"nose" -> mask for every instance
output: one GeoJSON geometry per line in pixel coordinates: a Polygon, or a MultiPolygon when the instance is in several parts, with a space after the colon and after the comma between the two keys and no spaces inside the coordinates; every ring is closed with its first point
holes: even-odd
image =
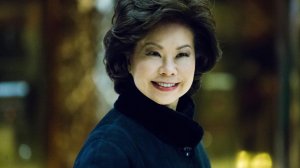
{"type": "Polygon", "coordinates": [[[167,60],[163,60],[162,64],[159,69],[159,74],[163,76],[172,76],[177,75],[177,67],[175,62],[173,61],[175,60],[165,59],[167,60]]]}

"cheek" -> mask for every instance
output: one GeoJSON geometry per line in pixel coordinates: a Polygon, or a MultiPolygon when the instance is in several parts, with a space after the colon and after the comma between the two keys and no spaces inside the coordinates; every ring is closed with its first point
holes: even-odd
{"type": "Polygon", "coordinates": [[[180,63],[181,70],[182,70],[184,74],[188,76],[188,75],[192,75],[193,77],[195,70],[195,62],[194,60],[190,60],[188,61],[187,61],[180,63]]]}
{"type": "Polygon", "coordinates": [[[133,76],[140,77],[141,79],[144,78],[148,77],[150,75],[148,74],[152,74],[155,68],[155,64],[153,63],[149,63],[149,61],[137,61],[139,62],[135,62],[132,67],[132,71],[131,71],[133,76]]]}
{"type": "Polygon", "coordinates": [[[194,80],[195,68],[195,64],[192,60],[191,62],[184,65],[184,69],[182,70],[181,74],[185,76],[184,77],[187,82],[187,83],[192,84],[193,80],[194,80]]]}
{"type": "Polygon", "coordinates": [[[189,68],[186,73],[188,75],[186,77],[192,82],[194,80],[195,68],[193,67],[194,68],[189,68]]]}

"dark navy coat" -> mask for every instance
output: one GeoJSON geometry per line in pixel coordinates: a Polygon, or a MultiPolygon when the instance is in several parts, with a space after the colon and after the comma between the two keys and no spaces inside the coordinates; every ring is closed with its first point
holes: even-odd
{"type": "Polygon", "coordinates": [[[176,111],[174,111],[164,106],[159,105],[149,99],[136,90],[131,90],[130,94],[121,95],[116,102],[114,107],[101,121],[90,134],[82,149],[78,155],[73,168],[210,168],[210,164],[206,154],[200,142],[203,134],[203,130],[197,123],[192,120],[191,115],[193,115],[194,106],[190,98],[181,98],[176,111]]]}

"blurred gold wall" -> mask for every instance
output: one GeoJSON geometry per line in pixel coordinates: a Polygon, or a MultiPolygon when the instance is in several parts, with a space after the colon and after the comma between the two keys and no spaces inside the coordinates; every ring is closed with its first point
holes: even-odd
{"type": "Polygon", "coordinates": [[[44,31],[46,47],[45,52],[48,62],[47,67],[49,78],[49,108],[47,111],[48,121],[48,142],[47,167],[51,168],[56,167],[72,167],[75,158],[84,140],[89,132],[95,125],[98,120],[96,114],[99,101],[97,95],[96,87],[93,81],[93,73],[95,68],[98,49],[100,22],[101,16],[93,6],[80,6],[82,1],[66,0],[62,1],[56,0],[46,1],[45,8],[45,27],[44,31]]]}

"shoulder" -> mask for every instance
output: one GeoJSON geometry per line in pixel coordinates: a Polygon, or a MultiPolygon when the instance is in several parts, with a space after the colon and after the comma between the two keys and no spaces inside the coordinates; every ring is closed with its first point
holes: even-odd
{"type": "Polygon", "coordinates": [[[202,142],[201,142],[197,145],[196,150],[196,152],[198,156],[199,161],[200,159],[200,165],[201,163],[202,167],[211,167],[211,165],[207,154],[203,146],[202,142]]]}
{"type": "Polygon", "coordinates": [[[133,138],[132,137],[131,133],[136,131],[133,130],[140,129],[140,125],[139,125],[129,118],[120,112],[114,109],[113,109],[107,113],[90,134],[87,140],[87,144],[89,142],[96,141],[100,139],[109,141],[110,142],[114,142],[119,144],[123,144],[125,142],[129,141],[133,138]]]}
{"type": "Polygon", "coordinates": [[[83,168],[87,167],[91,168],[96,167],[105,167],[110,168],[123,166],[121,167],[125,168],[130,167],[129,164],[129,160],[126,155],[125,153],[118,145],[108,141],[101,139],[96,140],[98,141],[92,141],[87,144],[80,153],[77,158],[74,165],[74,168],[83,168]]]}
{"type": "Polygon", "coordinates": [[[135,123],[131,123],[130,119],[113,109],[106,115],[90,134],[83,147],[78,155],[73,168],[90,167],[108,167],[106,168],[115,167],[120,167],[124,168],[129,167],[130,161],[129,157],[130,153],[135,153],[131,150],[135,149],[131,146],[133,146],[132,138],[129,133],[129,129],[135,123]]]}

